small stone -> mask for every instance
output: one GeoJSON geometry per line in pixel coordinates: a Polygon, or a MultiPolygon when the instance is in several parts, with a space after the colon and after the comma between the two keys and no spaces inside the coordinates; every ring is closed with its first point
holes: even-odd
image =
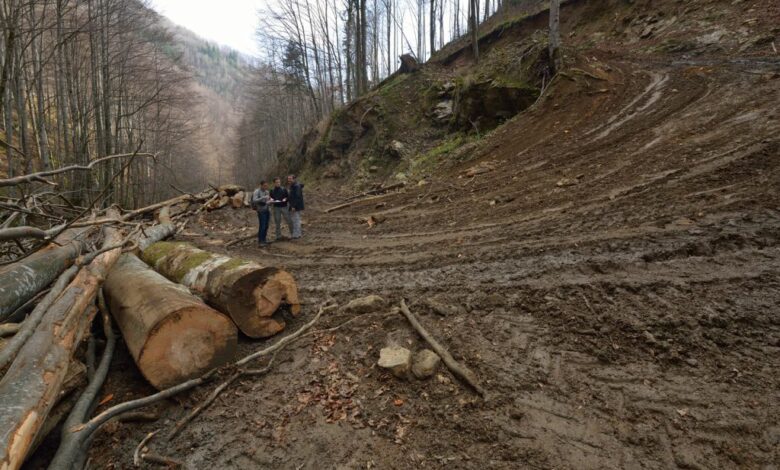
{"type": "Polygon", "coordinates": [[[401,347],[385,347],[380,350],[380,357],[377,364],[380,367],[390,370],[397,378],[406,378],[410,369],[412,354],[408,349],[401,347]]]}
{"type": "Polygon", "coordinates": [[[434,352],[427,349],[423,349],[416,354],[412,366],[412,373],[419,379],[425,379],[430,377],[435,374],[441,361],[440,357],[434,352]]]}
{"type": "Polygon", "coordinates": [[[696,359],[692,358],[688,358],[685,360],[686,364],[687,364],[692,367],[698,367],[698,362],[696,359]]]}
{"type": "Polygon", "coordinates": [[[385,303],[384,299],[382,297],[375,295],[371,295],[353,300],[341,309],[346,313],[356,313],[360,314],[365,313],[370,313],[378,310],[384,307],[385,303]]]}
{"type": "Polygon", "coordinates": [[[643,334],[647,342],[651,344],[655,344],[657,341],[653,334],[648,331],[644,331],[643,334]]]}
{"type": "Polygon", "coordinates": [[[502,294],[494,293],[487,296],[484,300],[484,304],[489,307],[496,307],[503,306],[506,304],[506,300],[502,294]]]}

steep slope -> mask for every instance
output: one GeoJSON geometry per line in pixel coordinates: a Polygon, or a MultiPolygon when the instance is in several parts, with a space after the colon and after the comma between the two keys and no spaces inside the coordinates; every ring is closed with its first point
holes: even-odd
{"type": "MultiPolygon", "coordinates": [[[[772,46],[780,14],[777,4],[768,1],[634,2],[598,0],[571,2],[564,8],[567,68],[531,107],[484,135],[423,123],[394,132],[373,128],[412,151],[366,176],[364,181],[394,179],[401,169],[411,184],[406,189],[327,214],[322,210],[344,200],[325,180],[308,181],[305,235],[301,242],[277,241],[269,249],[241,248],[243,255],[271,265],[281,263],[298,278],[304,300],[313,305],[332,297],[343,303],[365,294],[381,294],[394,304],[406,297],[436,336],[477,373],[492,397],[484,403],[443,370],[432,381],[401,381],[375,367],[379,347],[398,343],[414,350],[426,347],[401,316],[390,312],[361,317],[334,313],[320,328],[343,327],[321,332],[279,357],[283,366],[256,383],[238,384],[235,394],[205,411],[166,451],[194,467],[357,468],[771,468],[778,460],[780,397],[780,153],[780,64],[772,46]],[[455,135],[471,142],[431,153],[455,135]],[[371,215],[384,222],[371,228],[363,220],[371,215]]],[[[479,73],[455,44],[424,70],[395,84],[409,109],[421,104],[425,90],[410,85],[439,71],[457,84],[459,75],[479,73]]],[[[200,245],[218,247],[252,229],[252,212],[206,214],[187,235],[200,245]]],[[[547,23],[544,13],[502,27],[485,44],[485,63],[496,53],[510,58],[547,23]]],[[[352,139],[346,149],[315,162],[324,153],[298,150],[299,164],[314,178],[336,162],[348,169],[360,168],[374,144],[352,139]]],[[[99,457],[127,462],[134,444],[116,448],[103,437],[99,457]]],[[[158,424],[139,429],[121,428],[115,437],[138,441],[158,424]]],[[[183,414],[176,406],[159,410],[172,419],[183,414]]],[[[353,184],[351,171],[343,171],[339,184],[353,184]]],[[[405,119],[394,112],[376,123],[405,119]]]]}

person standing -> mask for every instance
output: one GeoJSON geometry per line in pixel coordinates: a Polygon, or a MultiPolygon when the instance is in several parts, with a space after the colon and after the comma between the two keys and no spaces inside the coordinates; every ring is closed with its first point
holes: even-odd
{"type": "Polygon", "coordinates": [[[290,234],[292,237],[293,229],[293,225],[288,207],[288,190],[281,185],[281,179],[277,176],[274,180],[274,188],[270,190],[270,195],[273,201],[272,204],[273,216],[275,227],[275,240],[280,240],[282,237],[281,227],[283,218],[288,228],[290,234]]]}
{"type": "Polygon", "coordinates": [[[292,239],[299,239],[302,235],[302,227],[301,214],[304,208],[303,184],[298,182],[295,175],[289,175],[287,178],[288,188],[288,196],[289,210],[292,221],[292,239]]]}
{"type": "Polygon", "coordinates": [[[267,246],[267,235],[270,219],[269,202],[271,198],[268,188],[268,183],[265,181],[261,181],[260,187],[254,191],[251,202],[251,207],[257,212],[259,224],[258,237],[258,242],[261,247],[267,246]]]}

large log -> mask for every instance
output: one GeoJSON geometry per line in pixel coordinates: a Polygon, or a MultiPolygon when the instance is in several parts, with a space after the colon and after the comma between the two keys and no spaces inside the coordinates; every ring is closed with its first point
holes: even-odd
{"type": "MultiPolygon", "coordinates": [[[[0,382],[0,469],[18,469],[22,464],[58,398],[75,350],[91,322],[91,317],[86,312],[93,303],[100,285],[121,253],[121,248],[114,248],[99,255],[87,266],[81,269],[74,279],[48,310],[32,335],[22,347],[0,382]]],[[[114,247],[121,242],[121,236],[116,230],[106,229],[104,248],[114,247]]]]}
{"type": "Polygon", "coordinates": [[[104,291],[112,314],[118,324],[129,350],[143,375],[155,388],[164,389],[200,375],[231,360],[235,353],[237,342],[237,329],[230,319],[206,305],[182,286],[171,282],[153,270],[132,254],[124,254],[112,269],[104,285],[104,291]]]}
{"type": "Polygon", "coordinates": [[[0,268],[0,322],[6,321],[16,310],[53,282],[79,255],[84,247],[85,230],[74,231],[68,231],[57,238],[53,244],[22,260],[13,264],[0,268]]]}
{"type": "Polygon", "coordinates": [[[200,295],[211,305],[230,316],[244,334],[254,338],[269,337],[283,330],[285,326],[284,321],[270,318],[284,302],[288,305],[292,314],[296,315],[301,311],[295,279],[288,273],[275,267],[265,267],[256,263],[220,255],[201,250],[190,244],[179,242],[160,242],[152,245],[143,252],[142,259],[170,280],[185,285],[200,295]]]}

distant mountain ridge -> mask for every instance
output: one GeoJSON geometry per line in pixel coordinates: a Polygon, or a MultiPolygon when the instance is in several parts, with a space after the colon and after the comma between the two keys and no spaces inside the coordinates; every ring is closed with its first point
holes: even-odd
{"type": "Polygon", "coordinates": [[[171,43],[163,49],[171,58],[178,61],[192,72],[197,82],[213,91],[218,95],[232,102],[239,99],[252,66],[253,59],[227,46],[221,45],[203,38],[190,30],[173,22],[168,18],[154,11],[158,24],[171,35],[171,43]]]}

